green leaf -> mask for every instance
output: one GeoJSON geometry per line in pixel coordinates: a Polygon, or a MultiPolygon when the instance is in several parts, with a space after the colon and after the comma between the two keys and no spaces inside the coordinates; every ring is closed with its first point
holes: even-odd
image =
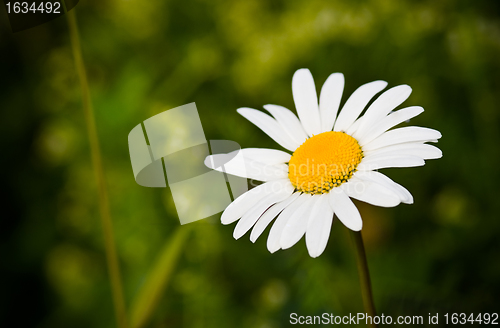
{"type": "Polygon", "coordinates": [[[139,328],[143,327],[147,324],[155,310],[167,286],[180,254],[185,241],[191,229],[188,225],[178,228],[171,239],[167,241],[156,263],[149,274],[145,283],[133,302],[131,310],[131,328],[139,328]]]}

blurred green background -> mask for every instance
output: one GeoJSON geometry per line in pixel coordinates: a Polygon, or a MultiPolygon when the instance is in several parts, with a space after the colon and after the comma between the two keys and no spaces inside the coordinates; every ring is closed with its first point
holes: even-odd
{"type": "MultiPolygon", "coordinates": [[[[415,204],[386,209],[358,203],[365,225],[363,230],[378,312],[387,315],[424,315],[449,312],[488,313],[500,310],[500,204],[499,200],[500,2],[480,0],[406,1],[397,0],[345,1],[255,1],[182,1],[82,0],[76,9],[103,156],[127,306],[132,303],[165,244],[180,227],[169,189],[141,188],[133,179],[126,136],[135,125],[158,112],[195,101],[208,139],[236,140],[243,147],[278,147],[272,140],[234,111],[239,107],[255,107],[274,102],[292,109],[291,78],[296,68],[310,68],[319,89],[330,73],[343,72],[347,80],[342,102],[361,84],[378,79],[389,81],[389,86],[407,83],[415,90],[404,106],[419,105],[427,110],[411,123],[438,129],[444,135],[438,144],[445,156],[418,168],[383,170],[413,193],[415,204]]],[[[0,327],[115,327],[115,322],[97,203],[97,198],[81,102],[80,88],[73,60],[65,17],[12,35],[4,8],[0,11],[0,129],[2,208],[0,236],[0,327]]],[[[231,235],[234,225],[222,226],[218,215],[189,225],[194,229],[183,249],[180,260],[148,327],[287,327],[290,312],[313,316],[326,312],[341,315],[363,311],[353,247],[345,227],[335,222],[326,252],[316,260],[309,257],[303,240],[291,249],[270,255],[266,247],[267,232],[253,245],[246,236],[236,242],[231,235]]]]}

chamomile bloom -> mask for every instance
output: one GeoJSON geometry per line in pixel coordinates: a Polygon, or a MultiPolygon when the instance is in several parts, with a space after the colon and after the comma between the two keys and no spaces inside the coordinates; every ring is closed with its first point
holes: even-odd
{"type": "Polygon", "coordinates": [[[318,99],[313,77],[308,69],[300,69],[293,75],[292,90],[298,117],[288,109],[277,105],[264,105],[265,110],[272,115],[250,108],[239,108],[237,112],[253,123],[288,152],[274,149],[250,148],[240,150],[239,155],[226,162],[223,168],[213,164],[235,154],[218,154],[207,157],[205,163],[208,167],[234,175],[265,182],[236,198],[224,211],[221,218],[223,225],[238,221],[233,235],[237,240],[251,229],[250,239],[253,243],[273,221],[267,241],[268,250],[273,253],[280,249],[287,249],[297,243],[304,235],[310,257],[318,257],[326,249],[334,216],[348,228],[354,231],[362,230],[362,218],[351,198],[381,207],[392,207],[401,203],[412,204],[413,198],[409,191],[377,170],[392,167],[412,167],[425,165],[423,160],[441,158],[442,152],[427,142],[436,142],[441,136],[440,132],[432,129],[412,126],[390,129],[424,112],[422,107],[410,107],[394,110],[408,98],[412,90],[408,85],[396,86],[384,92],[361,114],[372,98],[387,86],[386,81],[376,81],[362,85],[348,99],[339,113],[339,108],[344,87],[344,76],[340,73],[331,74],[323,85],[318,99]]]}

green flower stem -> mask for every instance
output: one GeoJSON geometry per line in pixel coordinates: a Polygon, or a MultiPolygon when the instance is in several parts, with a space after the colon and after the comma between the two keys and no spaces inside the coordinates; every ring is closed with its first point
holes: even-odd
{"type": "MultiPolygon", "coordinates": [[[[360,285],[364,307],[366,313],[373,318],[376,316],[376,312],[374,304],[370,279],[366,256],[362,235],[360,231],[350,231],[353,242],[355,244],[357,257],[357,263],[359,275],[360,285]]],[[[372,324],[368,327],[377,327],[377,324],[372,324]]]]}
{"type": "Polygon", "coordinates": [[[105,247],[107,262],[111,283],[116,318],[118,327],[123,328],[127,327],[125,304],[121,280],[118,258],[115,245],[110,209],[101,156],[99,142],[91,100],[89,87],[82,55],[78,30],[74,9],[66,13],[69,29],[71,43],[75,64],[81,87],[83,108],[84,112],[91,154],[92,163],[95,174],[98,189],[100,217],[104,236],[105,247]]]}

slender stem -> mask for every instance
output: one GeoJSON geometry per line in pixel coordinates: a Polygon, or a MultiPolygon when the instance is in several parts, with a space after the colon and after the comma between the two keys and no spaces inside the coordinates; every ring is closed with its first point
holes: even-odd
{"type": "Polygon", "coordinates": [[[78,30],[74,9],[66,13],[75,64],[81,87],[83,107],[89,141],[92,163],[95,174],[98,189],[99,203],[99,208],[103,232],[107,262],[111,283],[116,318],[118,327],[123,328],[127,328],[125,305],[118,259],[115,244],[107,190],[101,156],[99,142],[91,100],[89,87],[82,55],[78,30]]]}
{"type": "Polygon", "coordinates": [[[151,320],[153,315],[165,293],[165,291],[171,280],[176,266],[186,243],[189,235],[193,229],[193,225],[187,225],[176,228],[177,229],[165,244],[158,258],[148,274],[146,280],[136,296],[129,311],[130,315],[130,326],[133,328],[139,328],[146,327],[151,320]]]}
{"type": "MultiPolygon", "coordinates": [[[[354,245],[355,243],[357,258],[357,263],[359,275],[360,285],[362,296],[364,308],[366,313],[373,318],[376,316],[376,312],[374,304],[370,279],[366,255],[361,232],[351,231],[351,234],[354,245]]],[[[378,327],[373,323],[368,325],[370,327],[378,327]]]]}

